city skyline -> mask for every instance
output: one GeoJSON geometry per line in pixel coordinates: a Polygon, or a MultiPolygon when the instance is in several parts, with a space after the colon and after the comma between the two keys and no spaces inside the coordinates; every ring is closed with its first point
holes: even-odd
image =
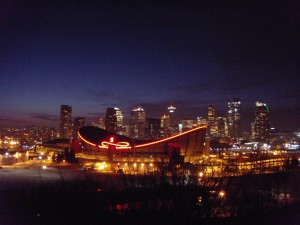
{"type": "Polygon", "coordinates": [[[270,108],[270,126],[280,129],[298,130],[300,128],[299,101],[300,92],[299,65],[299,3],[295,1],[254,1],[243,3],[236,1],[199,2],[195,1],[154,2],[126,1],[118,4],[110,1],[93,1],[87,2],[59,1],[43,2],[31,0],[26,2],[12,1],[2,1],[0,14],[2,34],[0,52],[0,70],[1,78],[0,87],[2,91],[0,111],[0,127],[23,127],[27,125],[44,125],[59,128],[59,107],[64,104],[72,107],[72,117],[84,117],[87,123],[105,116],[106,107],[119,107],[125,117],[129,117],[131,109],[138,105],[142,106],[150,117],[160,119],[172,102],[176,108],[174,116],[181,119],[189,118],[194,119],[198,116],[207,118],[207,109],[210,104],[214,106],[216,116],[226,116],[226,102],[230,99],[241,98],[241,127],[245,130],[250,131],[250,123],[254,121],[255,102],[265,102],[270,108]]]}

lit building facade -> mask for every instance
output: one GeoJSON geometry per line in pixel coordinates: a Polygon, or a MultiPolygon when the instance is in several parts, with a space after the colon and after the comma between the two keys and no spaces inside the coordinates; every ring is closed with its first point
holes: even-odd
{"type": "Polygon", "coordinates": [[[233,99],[228,101],[227,104],[227,113],[228,125],[228,129],[229,137],[234,139],[236,140],[240,137],[240,133],[241,115],[241,101],[239,98],[235,98],[233,99]]]}
{"type": "Polygon", "coordinates": [[[214,128],[215,126],[215,133],[216,137],[228,137],[228,126],[227,122],[226,117],[217,117],[215,121],[214,128]]]}
{"type": "Polygon", "coordinates": [[[73,128],[73,138],[77,139],[78,137],[78,132],[80,128],[81,127],[85,125],[85,118],[83,117],[77,117],[74,119],[73,128]]]}
{"type": "Polygon", "coordinates": [[[67,139],[71,137],[72,133],[72,107],[68,105],[61,105],[60,114],[60,130],[59,128],[60,134],[60,138],[64,138],[67,139]]]}
{"type": "Polygon", "coordinates": [[[107,108],[106,112],[105,121],[105,129],[112,132],[118,133],[122,132],[123,128],[123,115],[120,109],[116,107],[114,108],[107,108]]]}
{"type": "Polygon", "coordinates": [[[254,139],[259,142],[268,142],[270,138],[270,125],[269,114],[269,110],[268,106],[264,103],[260,102],[256,102],[255,112],[254,131],[254,139]]]}
{"type": "Polygon", "coordinates": [[[183,119],[185,120],[181,120],[180,123],[181,125],[182,123],[182,132],[183,132],[192,128],[196,126],[197,126],[197,122],[195,120],[189,119],[183,119]]]}
{"type": "Polygon", "coordinates": [[[131,138],[140,139],[145,139],[146,120],[146,113],[144,109],[140,106],[135,106],[131,112],[130,127],[130,136],[131,138]]]}
{"type": "Polygon", "coordinates": [[[207,121],[208,129],[208,133],[209,135],[212,134],[212,130],[215,122],[215,110],[213,106],[211,105],[209,106],[208,107],[208,114],[207,121]]]}
{"type": "Polygon", "coordinates": [[[169,113],[170,119],[170,125],[173,126],[174,126],[174,115],[176,108],[171,102],[171,105],[167,108],[169,113]]]}
{"type": "Polygon", "coordinates": [[[170,115],[166,115],[166,114],[162,116],[161,119],[161,128],[163,132],[163,137],[167,137],[171,136],[172,132],[171,122],[170,117],[170,115]]]}
{"type": "Polygon", "coordinates": [[[103,129],[105,129],[105,119],[102,117],[98,118],[95,122],[92,123],[93,126],[103,129]]]}
{"type": "Polygon", "coordinates": [[[162,135],[162,130],[160,124],[161,126],[161,120],[156,118],[147,118],[146,121],[147,121],[146,126],[146,139],[149,140],[154,140],[161,139],[162,135]]]}

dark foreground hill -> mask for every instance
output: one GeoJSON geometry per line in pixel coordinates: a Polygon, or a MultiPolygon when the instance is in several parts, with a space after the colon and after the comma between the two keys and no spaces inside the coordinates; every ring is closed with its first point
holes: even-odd
{"type": "Polygon", "coordinates": [[[90,182],[58,183],[57,186],[44,184],[38,188],[30,189],[17,188],[13,190],[3,190],[0,194],[0,224],[7,225],[72,225],[87,224],[91,225],[110,224],[120,224],[129,225],[141,224],[145,225],[164,224],[169,224],[240,225],[296,225],[300,224],[300,203],[296,201],[288,204],[279,203],[270,196],[262,196],[256,193],[262,193],[255,190],[247,191],[247,195],[240,197],[241,201],[232,201],[232,197],[221,199],[216,196],[213,196],[214,190],[209,188],[192,185],[172,185],[162,184],[152,188],[138,186],[125,189],[113,189],[99,187],[97,182],[91,180],[90,182]]]}

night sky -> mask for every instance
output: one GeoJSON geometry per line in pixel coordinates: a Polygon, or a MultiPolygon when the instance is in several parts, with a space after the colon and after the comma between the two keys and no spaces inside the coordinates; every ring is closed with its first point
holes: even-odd
{"type": "Polygon", "coordinates": [[[254,107],[257,100],[269,105],[272,126],[279,130],[289,129],[295,130],[300,128],[300,4],[299,0],[265,1],[140,1],[82,1],[0,0],[0,127],[23,127],[29,125],[44,125],[58,128],[59,122],[60,104],[72,105],[73,117],[84,116],[87,123],[105,115],[106,107],[119,107],[127,118],[133,106],[140,105],[146,110],[147,117],[160,118],[172,101],[177,108],[176,113],[177,119],[207,117],[207,106],[214,105],[218,116],[226,116],[227,99],[240,98],[242,103],[242,125],[244,130],[250,130],[250,123],[254,118],[254,107]]]}

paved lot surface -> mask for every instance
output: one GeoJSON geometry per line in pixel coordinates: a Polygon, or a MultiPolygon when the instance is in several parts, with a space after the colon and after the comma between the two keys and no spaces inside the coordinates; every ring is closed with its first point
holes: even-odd
{"type": "Polygon", "coordinates": [[[84,180],[85,176],[80,169],[80,165],[74,165],[66,163],[56,164],[49,162],[42,163],[37,160],[31,160],[29,161],[6,166],[2,166],[0,170],[0,190],[10,190],[24,188],[34,188],[44,184],[55,184],[59,182],[65,181],[69,181],[84,180]]]}
{"type": "Polygon", "coordinates": [[[0,191],[8,190],[29,189],[35,189],[42,186],[53,186],[53,187],[61,185],[62,183],[71,184],[81,183],[82,184],[91,184],[101,189],[105,189],[112,188],[121,189],[130,185],[135,185],[137,177],[114,173],[107,171],[103,172],[82,170],[82,168],[79,164],[62,163],[42,162],[38,160],[31,160],[24,162],[18,163],[11,165],[2,166],[0,170],[0,191]]]}

